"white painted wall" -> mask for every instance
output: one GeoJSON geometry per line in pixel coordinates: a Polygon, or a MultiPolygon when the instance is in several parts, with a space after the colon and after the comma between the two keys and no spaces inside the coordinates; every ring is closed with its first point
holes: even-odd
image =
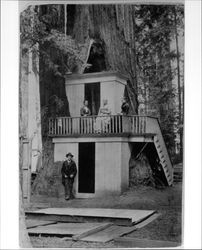
{"type": "Polygon", "coordinates": [[[108,101],[108,105],[112,113],[110,114],[115,114],[114,97],[114,82],[110,81],[112,82],[101,82],[100,84],[100,88],[101,92],[100,95],[101,107],[103,103],[104,98],[105,99],[109,100],[108,101]]]}
{"type": "Polygon", "coordinates": [[[129,184],[129,162],[131,154],[130,147],[129,148],[129,144],[128,142],[126,143],[122,143],[121,146],[121,190],[122,192],[128,188],[129,184]]]}
{"type": "Polygon", "coordinates": [[[74,85],[70,85],[66,84],[66,93],[69,103],[70,116],[76,117],[74,116],[80,116],[80,109],[83,105],[84,97],[84,84],[74,85]]]}
{"type": "Polygon", "coordinates": [[[114,193],[120,193],[121,191],[121,143],[119,142],[111,142],[99,143],[100,142],[96,143],[96,159],[95,180],[95,188],[96,196],[105,195],[105,194],[114,193]]]}
{"type": "Polygon", "coordinates": [[[100,82],[100,100],[102,105],[103,99],[107,99],[108,103],[113,115],[121,112],[121,101],[123,97],[126,83],[124,76],[120,76],[116,73],[104,72],[106,73],[98,73],[84,74],[68,76],[66,79],[66,94],[69,102],[70,114],[72,116],[80,116],[80,109],[83,104],[85,93],[85,83],[95,83],[100,82]]]}
{"type": "Polygon", "coordinates": [[[117,81],[109,81],[107,82],[101,82],[101,104],[103,100],[103,99],[107,99],[108,101],[109,106],[112,112],[112,115],[116,115],[116,114],[121,112],[121,103],[122,97],[123,99],[125,85],[120,83],[117,81]]]}
{"type": "Polygon", "coordinates": [[[114,92],[114,101],[115,111],[114,109],[115,114],[121,113],[121,111],[122,99],[124,95],[125,85],[118,82],[115,82],[114,85],[115,85],[114,89],[115,87],[114,92]]]}

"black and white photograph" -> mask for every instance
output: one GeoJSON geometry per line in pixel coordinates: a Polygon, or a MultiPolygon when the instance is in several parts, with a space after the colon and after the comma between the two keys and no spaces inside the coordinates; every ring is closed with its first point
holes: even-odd
{"type": "Polygon", "coordinates": [[[25,215],[23,220],[23,210],[20,219],[27,229],[28,236],[33,247],[111,247],[176,247],[182,244],[182,208],[183,152],[184,48],[184,4],[171,5],[113,4],[56,4],[28,5],[20,14],[20,78],[19,91],[20,125],[19,129],[20,143],[20,181],[22,188],[22,202],[25,215]]]}
{"type": "Polygon", "coordinates": [[[185,83],[185,1],[150,1],[108,2],[36,1],[19,1],[19,64],[18,105],[19,209],[19,247],[24,248],[91,248],[178,248],[183,246],[184,218],[184,152],[185,136],[184,132],[185,94],[186,88],[185,83]]]}

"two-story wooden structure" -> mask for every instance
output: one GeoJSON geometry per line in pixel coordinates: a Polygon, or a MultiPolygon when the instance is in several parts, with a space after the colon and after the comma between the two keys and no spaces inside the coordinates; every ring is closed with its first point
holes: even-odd
{"type": "Polygon", "coordinates": [[[135,148],[143,148],[148,157],[151,166],[155,164],[156,158],[160,160],[164,177],[164,182],[168,185],[172,185],[173,179],[173,171],[171,163],[163,138],[159,124],[156,118],[144,116],[124,116],[120,114],[121,110],[121,100],[123,97],[127,78],[119,73],[113,72],[101,72],[95,73],[66,76],[66,93],[69,103],[70,117],[63,117],[51,118],[49,121],[49,136],[51,136],[54,144],[54,161],[62,161],[67,152],[71,152],[78,167],[78,172],[75,183],[75,189],[76,197],[92,197],[103,196],[107,194],[121,193],[128,187],[129,181],[129,162],[131,155],[131,150],[135,148]],[[99,133],[96,132],[95,125],[102,99],[107,99],[111,110],[110,121],[108,126],[99,133]],[[92,115],[85,117],[80,117],[80,109],[85,99],[88,100],[92,115]]]}

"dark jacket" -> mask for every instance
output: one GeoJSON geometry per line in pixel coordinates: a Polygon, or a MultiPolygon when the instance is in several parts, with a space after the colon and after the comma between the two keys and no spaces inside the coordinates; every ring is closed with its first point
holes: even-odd
{"type": "Polygon", "coordinates": [[[80,109],[80,115],[83,116],[90,116],[91,114],[91,112],[89,108],[84,106],[80,109]]]}
{"type": "Polygon", "coordinates": [[[74,179],[75,175],[76,177],[77,172],[77,168],[75,162],[72,160],[69,164],[67,160],[66,159],[63,163],[61,171],[62,177],[62,181],[63,183],[66,175],[68,177],[66,178],[74,179]],[[73,175],[73,177],[70,177],[70,175],[73,175]]]}
{"type": "Polygon", "coordinates": [[[126,102],[124,102],[121,107],[122,112],[124,115],[128,115],[129,111],[129,104],[126,102]]]}

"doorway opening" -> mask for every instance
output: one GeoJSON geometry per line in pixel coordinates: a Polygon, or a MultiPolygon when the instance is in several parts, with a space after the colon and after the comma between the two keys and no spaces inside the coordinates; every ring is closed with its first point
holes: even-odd
{"type": "Polygon", "coordinates": [[[79,143],[79,164],[78,183],[78,192],[81,193],[94,193],[95,191],[95,144],[94,142],[88,143],[84,142],[86,143],[79,143]]]}
{"type": "Polygon", "coordinates": [[[98,82],[96,83],[91,83],[85,84],[85,100],[88,100],[89,105],[88,105],[91,111],[92,116],[93,115],[97,115],[99,111],[100,105],[100,83],[98,82]]]}

